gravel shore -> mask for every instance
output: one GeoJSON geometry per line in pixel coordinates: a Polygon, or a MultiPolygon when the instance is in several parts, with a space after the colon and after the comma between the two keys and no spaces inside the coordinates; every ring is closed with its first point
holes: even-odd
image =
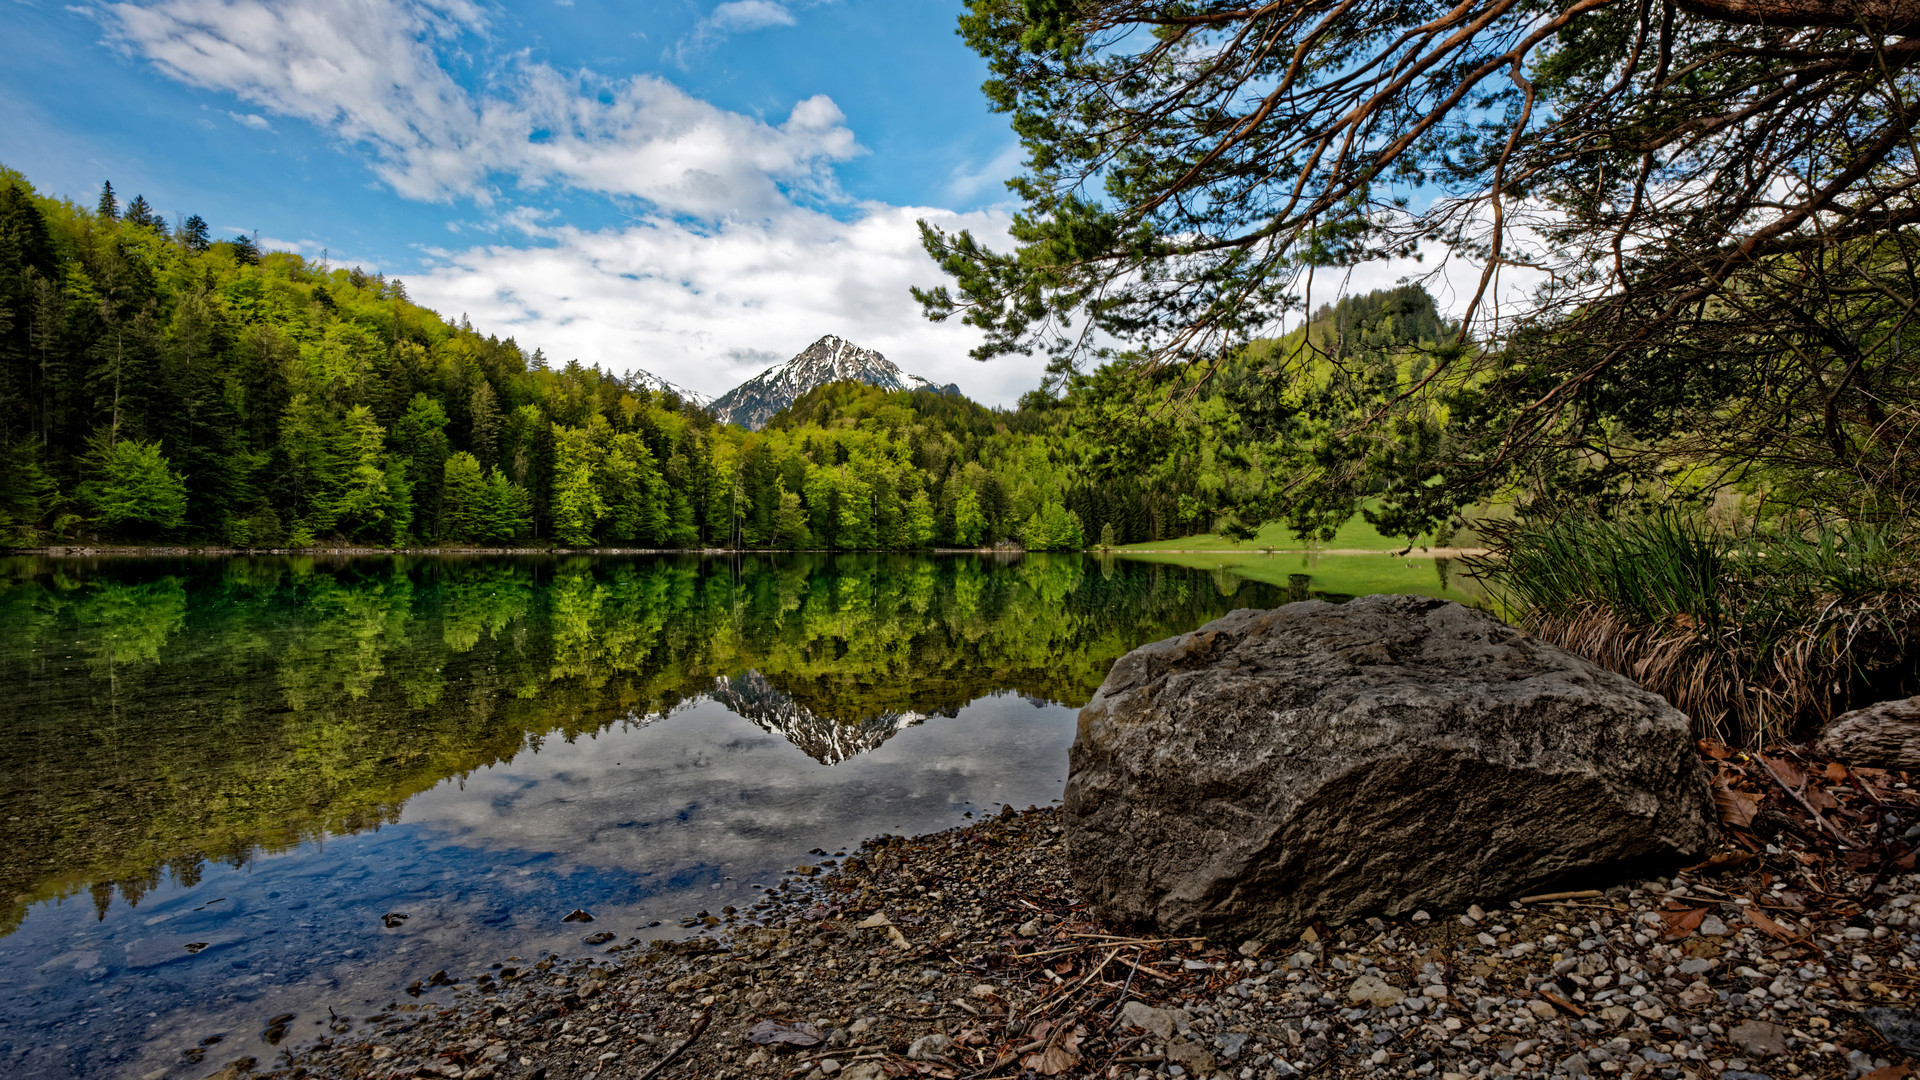
{"type": "Polygon", "coordinates": [[[827,853],[778,884],[754,910],[694,915],[700,935],[682,942],[613,942],[606,930],[586,935],[580,957],[505,958],[489,970],[440,974],[375,1016],[330,1018],[331,1036],[264,1061],[231,1059],[213,1075],[346,1078],[731,1078],[1032,1077],[1465,1077],[1858,1078],[1897,1080],[1920,1036],[1910,1005],[1920,981],[1920,876],[1914,873],[1915,794],[1900,775],[1771,759],[1792,772],[1775,786],[1756,779],[1770,760],[1717,751],[1718,796],[1731,828],[1724,848],[1702,866],[1605,891],[1315,928],[1298,941],[1171,940],[1093,918],[1066,877],[1056,812],[1029,808],[924,837],[878,837],[851,854],[827,853]]]}

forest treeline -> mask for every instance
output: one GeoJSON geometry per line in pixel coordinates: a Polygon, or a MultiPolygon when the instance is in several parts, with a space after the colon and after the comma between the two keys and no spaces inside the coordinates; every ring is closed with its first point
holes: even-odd
{"type": "MultiPolygon", "coordinates": [[[[400,281],[260,247],[253,237],[216,238],[198,215],[170,224],[138,195],[123,205],[109,183],[92,206],[38,194],[16,171],[0,170],[0,538],[12,546],[81,542],[190,543],[264,549],[322,544],[904,549],[1013,543],[1032,549],[1064,549],[1180,536],[1214,526],[1211,507],[1222,492],[1263,479],[1227,445],[1244,378],[1222,377],[1196,399],[1156,410],[1151,396],[1165,389],[1115,372],[1077,379],[1064,398],[1034,393],[1011,411],[935,393],[892,393],[848,383],[814,389],[758,432],[720,425],[694,405],[593,365],[549,363],[544,355],[413,304],[400,281]],[[1113,424],[1130,431],[1128,454],[1112,454],[1113,424]]],[[[1417,331],[1430,330],[1432,302],[1416,289],[1417,331]]],[[[1401,302],[1385,293],[1362,304],[1372,312],[1401,302]]]]}

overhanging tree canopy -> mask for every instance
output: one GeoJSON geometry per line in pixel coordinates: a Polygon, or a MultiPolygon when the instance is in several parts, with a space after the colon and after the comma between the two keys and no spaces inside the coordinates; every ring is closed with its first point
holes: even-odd
{"type": "Polygon", "coordinates": [[[1757,461],[1770,441],[1841,467],[1912,482],[1900,434],[1916,428],[1910,410],[1891,432],[1890,384],[1912,385],[1897,359],[1915,307],[1916,63],[1920,52],[1920,4],[1910,0],[1291,0],[970,0],[960,32],[991,64],[987,95],[1011,120],[1029,155],[1010,253],[922,225],[925,243],[954,283],[915,293],[932,319],[958,316],[988,333],[976,357],[1042,349],[1064,362],[1099,356],[1114,341],[1135,361],[1162,363],[1222,357],[1306,306],[1312,273],[1338,270],[1425,250],[1467,255],[1481,268],[1459,333],[1477,348],[1443,352],[1424,382],[1378,402],[1433,419],[1421,391],[1453,395],[1441,411],[1456,422],[1402,482],[1420,520],[1543,451],[1576,454],[1592,469],[1598,429],[1632,429],[1639,446],[1725,424],[1731,396],[1762,388],[1739,412],[1757,461]],[[1494,318],[1498,275],[1521,268],[1541,284],[1523,311],[1494,318]]]}

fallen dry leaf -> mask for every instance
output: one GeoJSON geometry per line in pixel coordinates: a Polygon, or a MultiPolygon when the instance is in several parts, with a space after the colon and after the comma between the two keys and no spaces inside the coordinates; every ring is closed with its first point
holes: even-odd
{"type": "Polygon", "coordinates": [[[1689,936],[1699,927],[1709,909],[1705,907],[1696,907],[1667,911],[1660,911],[1660,915],[1668,927],[1662,939],[1670,942],[1681,940],[1689,936]]]}
{"type": "Polygon", "coordinates": [[[1749,826],[1759,811],[1763,798],[1759,795],[1735,790],[1726,784],[1725,777],[1715,777],[1713,788],[1713,795],[1716,809],[1723,823],[1733,828],[1745,828],[1749,826]]]}
{"type": "Polygon", "coordinates": [[[1795,943],[1802,940],[1801,936],[1791,931],[1762,912],[1754,909],[1747,909],[1744,914],[1748,921],[1756,928],[1784,942],[1795,943]]]}
{"type": "Polygon", "coordinates": [[[1069,1032],[1056,1043],[1037,1053],[1027,1055],[1021,1062],[1023,1068],[1030,1069],[1042,1075],[1053,1076],[1075,1067],[1079,1062],[1078,1048],[1079,1036],[1077,1032],[1069,1032]]]}
{"type": "Polygon", "coordinates": [[[1804,790],[1807,785],[1807,775],[1797,764],[1788,759],[1761,755],[1761,762],[1771,770],[1781,783],[1792,789],[1804,790]]]}

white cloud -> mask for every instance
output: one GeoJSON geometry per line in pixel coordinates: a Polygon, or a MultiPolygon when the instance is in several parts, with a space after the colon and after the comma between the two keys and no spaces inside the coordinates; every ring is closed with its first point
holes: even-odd
{"type": "Polygon", "coordinates": [[[986,242],[1003,244],[1008,220],[1002,213],[955,214],[944,210],[870,205],[851,222],[798,207],[767,222],[729,222],[710,228],[663,220],[594,232],[569,227],[535,230],[541,246],[498,245],[441,253],[442,265],[407,281],[412,297],[443,312],[468,312],[475,324],[545,350],[557,363],[573,358],[621,371],[640,367],[692,389],[716,395],[796,353],[823,334],[835,333],[877,350],[906,370],[941,383],[957,382],[968,395],[988,404],[1008,404],[1039,382],[1042,360],[1016,357],[980,364],[966,356],[980,336],[955,322],[935,325],[923,319],[906,288],[939,283],[940,273],[919,246],[915,219],[923,216],[949,229],[970,228],[986,242]]]}
{"type": "MultiPolygon", "coordinates": [[[[558,223],[552,211],[520,204],[496,207],[485,224],[449,221],[454,234],[523,234],[527,239],[438,253],[427,274],[406,273],[416,299],[562,359],[575,358],[620,372],[638,366],[693,389],[718,394],[830,332],[844,335],[937,382],[956,382],[980,400],[1007,404],[1038,382],[1040,362],[1014,359],[980,366],[965,355],[979,335],[956,323],[929,325],[907,293],[909,284],[938,284],[940,273],[919,247],[914,219],[922,216],[1003,239],[1006,215],[848,203],[836,189],[833,165],[862,152],[836,103],[823,95],[805,98],[777,123],[717,108],[656,77],[604,78],[513,58],[476,92],[451,76],[440,56],[489,28],[481,8],[461,0],[125,0],[97,10],[116,41],[180,82],[237,96],[272,115],[301,119],[372,155],[377,175],[403,197],[432,201],[464,196],[493,207],[497,177],[515,177],[522,196],[556,185],[644,200],[630,224],[594,232],[558,223]]],[[[715,7],[702,23],[722,33],[792,22],[789,6],[767,0],[738,0],[715,7]]]]}
{"type": "Polygon", "coordinates": [[[462,0],[305,0],[159,0],[108,4],[99,11],[113,39],[179,81],[236,96],[271,113],[301,119],[374,152],[380,177],[405,197],[438,200],[459,196],[491,201],[490,177],[503,173],[532,188],[550,182],[647,200],[667,213],[750,216],[776,212],[787,201],[783,189],[832,196],[832,164],[862,153],[837,106],[823,96],[799,101],[785,121],[777,124],[716,108],[653,76],[608,79],[589,72],[568,75],[543,64],[515,61],[496,75],[491,93],[469,92],[444,69],[435,49],[488,27],[480,9],[462,0]]]}
{"type": "Polygon", "coordinates": [[[731,0],[715,7],[707,20],[714,26],[728,31],[749,30],[779,25],[795,25],[795,18],[783,5],[772,0],[731,0]]]}
{"type": "Polygon", "coordinates": [[[1004,186],[1006,181],[1021,173],[1026,161],[1025,148],[1015,141],[1004,147],[991,159],[973,168],[960,167],[946,185],[946,197],[962,204],[969,203],[984,194],[990,194],[998,198],[1009,198],[1004,186]]]}
{"type": "Polygon", "coordinates": [[[271,124],[264,117],[257,114],[248,114],[229,111],[228,115],[237,122],[249,128],[266,131],[271,130],[271,124]]]}
{"type": "Polygon", "coordinates": [[[683,67],[693,58],[717,45],[731,34],[772,27],[796,25],[795,17],[785,4],[774,0],[729,0],[718,5],[694,26],[693,30],[672,49],[672,58],[683,67]]]}

